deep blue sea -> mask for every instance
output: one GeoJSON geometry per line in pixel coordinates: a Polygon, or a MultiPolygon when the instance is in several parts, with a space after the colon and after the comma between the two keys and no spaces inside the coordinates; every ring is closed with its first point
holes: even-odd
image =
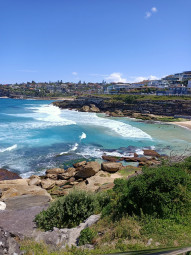
{"type": "Polygon", "coordinates": [[[57,167],[70,166],[74,160],[78,160],[82,158],[89,159],[100,159],[104,152],[109,155],[124,156],[128,156],[135,151],[139,154],[142,154],[142,148],[152,148],[157,150],[161,153],[182,153],[184,149],[189,150],[191,146],[191,131],[172,125],[157,123],[153,124],[149,123],[141,122],[127,118],[105,118],[104,114],[86,113],[68,110],[62,110],[52,105],[52,101],[36,100],[0,99],[0,168],[6,168],[17,172],[25,177],[34,174],[41,174],[48,168],[57,167]]]}

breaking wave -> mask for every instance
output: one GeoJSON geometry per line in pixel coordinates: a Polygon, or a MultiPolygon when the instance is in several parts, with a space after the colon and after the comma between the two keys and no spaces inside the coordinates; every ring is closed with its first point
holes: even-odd
{"type": "Polygon", "coordinates": [[[2,152],[11,151],[17,148],[17,144],[14,145],[3,149],[0,149],[1,154],[2,152]]]}

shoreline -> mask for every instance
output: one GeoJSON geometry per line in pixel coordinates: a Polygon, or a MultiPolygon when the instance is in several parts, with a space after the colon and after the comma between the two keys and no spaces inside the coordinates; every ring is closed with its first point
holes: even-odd
{"type": "Polygon", "coordinates": [[[166,123],[170,124],[174,124],[175,125],[186,129],[191,130],[191,120],[187,121],[183,121],[177,122],[170,122],[172,123],[166,122],[166,123]]]}

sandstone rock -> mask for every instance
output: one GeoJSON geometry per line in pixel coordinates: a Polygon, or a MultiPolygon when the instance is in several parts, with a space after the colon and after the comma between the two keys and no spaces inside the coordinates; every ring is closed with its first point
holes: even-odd
{"type": "Polygon", "coordinates": [[[67,180],[75,175],[76,169],[77,168],[70,167],[72,168],[68,168],[64,173],[58,175],[58,179],[67,180]]]}
{"type": "Polygon", "coordinates": [[[50,169],[46,170],[46,175],[49,174],[56,174],[54,175],[60,174],[64,172],[65,172],[65,170],[61,168],[52,168],[54,169],[50,169]]]}
{"type": "Polygon", "coordinates": [[[48,205],[51,199],[50,200],[50,196],[40,195],[21,195],[23,196],[19,196],[6,199],[6,210],[19,210],[23,209],[37,206],[48,205]]]}
{"type": "Polygon", "coordinates": [[[53,190],[52,192],[51,190],[51,195],[62,196],[64,196],[68,194],[68,192],[64,190],[53,190]]]}
{"type": "Polygon", "coordinates": [[[115,112],[110,112],[110,116],[113,117],[119,117],[119,115],[115,112]]]}
{"type": "Polygon", "coordinates": [[[124,116],[123,112],[120,110],[115,110],[115,113],[119,116],[124,116]]]}
{"type": "Polygon", "coordinates": [[[7,180],[21,179],[21,177],[16,173],[14,173],[5,169],[2,169],[1,167],[0,172],[0,181],[7,180]]]}
{"type": "Polygon", "coordinates": [[[41,184],[41,178],[39,176],[33,175],[29,178],[29,180],[28,184],[31,185],[37,185],[37,186],[41,184]]]}
{"type": "Polygon", "coordinates": [[[46,177],[53,180],[57,180],[58,178],[58,174],[53,174],[49,173],[51,174],[46,174],[46,177]]]}
{"type": "Polygon", "coordinates": [[[56,182],[55,180],[55,185],[60,186],[66,185],[65,184],[69,181],[65,180],[57,180],[56,182]]]}
{"type": "Polygon", "coordinates": [[[93,161],[91,162],[87,162],[85,166],[84,164],[81,168],[80,166],[80,170],[75,174],[75,178],[88,178],[96,174],[100,169],[100,164],[97,162],[93,162],[93,161]]]}
{"type": "Polygon", "coordinates": [[[140,162],[147,162],[148,160],[149,159],[145,157],[144,157],[137,158],[137,161],[140,162]]]}
{"type": "Polygon", "coordinates": [[[126,157],[123,159],[127,162],[138,162],[139,158],[137,157],[126,157]]]}
{"type": "Polygon", "coordinates": [[[41,184],[42,188],[47,190],[53,188],[55,185],[55,181],[54,181],[50,179],[45,179],[41,181],[41,184]]]}
{"type": "Polygon", "coordinates": [[[81,111],[85,112],[89,112],[90,111],[90,107],[86,105],[84,105],[81,109],[81,111]]]}
{"type": "Polygon", "coordinates": [[[119,163],[111,162],[113,163],[107,162],[101,164],[101,169],[108,172],[116,172],[122,168],[124,166],[120,163],[119,163]]]}
{"type": "Polygon", "coordinates": [[[90,112],[98,112],[96,113],[100,112],[100,109],[93,104],[90,104],[90,112]]]}
{"type": "Polygon", "coordinates": [[[44,195],[49,197],[50,198],[51,198],[50,194],[48,194],[46,190],[41,188],[41,187],[33,185],[28,186],[28,180],[24,179],[17,179],[19,180],[5,181],[0,182],[0,188],[2,191],[2,195],[1,199],[6,199],[12,197],[26,195],[44,195]]]}
{"type": "Polygon", "coordinates": [[[100,192],[105,191],[111,189],[114,187],[114,183],[106,183],[102,185],[97,189],[97,192],[100,192]]]}
{"type": "Polygon", "coordinates": [[[143,150],[145,156],[159,157],[160,157],[160,154],[153,150],[143,150]]]}
{"type": "Polygon", "coordinates": [[[86,161],[83,161],[73,164],[74,168],[78,168],[85,165],[87,162],[86,161]]]}
{"type": "Polygon", "coordinates": [[[121,157],[109,156],[107,155],[103,155],[102,158],[103,159],[107,161],[113,162],[122,161],[125,159],[121,157]]]}
{"type": "Polygon", "coordinates": [[[69,180],[69,182],[75,182],[75,178],[73,177],[72,176],[69,180]]]}
{"type": "Polygon", "coordinates": [[[61,188],[65,189],[69,189],[73,187],[73,185],[65,185],[61,188]]]}

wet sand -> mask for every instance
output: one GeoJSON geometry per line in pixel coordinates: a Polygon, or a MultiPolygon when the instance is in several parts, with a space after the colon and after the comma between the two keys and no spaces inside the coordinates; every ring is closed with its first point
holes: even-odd
{"type": "Polygon", "coordinates": [[[189,121],[185,121],[175,122],[170,123],[176,125],[189,129],[191,129],[191,121],[190,120],[189,121]]]}

